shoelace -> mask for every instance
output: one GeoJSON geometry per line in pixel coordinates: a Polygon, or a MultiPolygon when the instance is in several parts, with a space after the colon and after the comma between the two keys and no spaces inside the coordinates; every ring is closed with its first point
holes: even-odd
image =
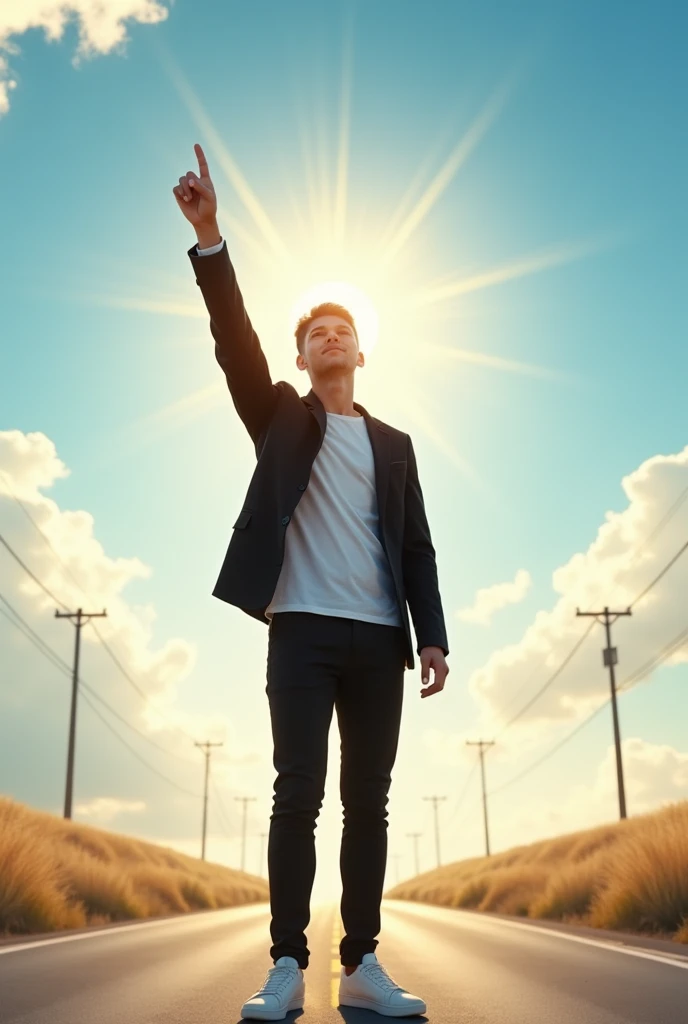
{"type": "Polygon", "coordinates": [[[279,995],[282,990],[295,976],[295,968],[284,965],[279,966],[275,966],[268,971],[262,988],[260,993],[279,995]]]}
{"type": "Polygon", "coordinates": [[[400,989],[401,987],[390,976],[382,964],[378,963],[370,963],[361,966],[359,969],[363,971],[375,984],[384,989],[400,989]]]}

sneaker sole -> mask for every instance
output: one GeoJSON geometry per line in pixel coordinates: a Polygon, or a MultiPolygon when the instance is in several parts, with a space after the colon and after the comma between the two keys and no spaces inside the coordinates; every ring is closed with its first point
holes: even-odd
{"type": "Polygon", "coordinates": [[[246,1013],[242,1007],[241,1015],[242,1019],[265,1020],[281,1020],[285,1018],[288,1012],[295,1009],[302,1009],[304,1005],[304,998],[292,1000],[284,1010],[269,1010],[261,1011],[250,1007],[246,1013]]]}
{"type": "Polygon", "coordinates": [[[397,1017],[415,1016],[425,1014],[428,1007],[423,1003],[422,1008],[414,1009],[387,1007],[368,999],[344,996],[339,998],[339,1004],[345,1006],[350,1006],[372,1010],[384,1016],[397,1017]]]}

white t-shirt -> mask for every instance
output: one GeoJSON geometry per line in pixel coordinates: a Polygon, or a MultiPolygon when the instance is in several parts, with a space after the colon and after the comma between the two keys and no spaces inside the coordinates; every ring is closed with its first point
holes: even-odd
{"type": "MultiPolygon", "coordinates": [[[[308,486],[297,506],[286,531],[284,560],[274,595],[265,613],[269,620],[275,612],[301,611],[356,619],[400,627],[402,623],[390,568],[379,537],[379,523],[373,454],[364,417],[327,413],[327,427],[321,447],[314,461],[308,486]]],[[[199,255],[210,255],[221,251],[223,241],[205,249],[196,248],[199,255]]]]}
{"type": "Polygon", "coordinates": [[[297,506],[286,529],[284,559],[275,592],[265,614],[269,620],[274,612],[299,611],[350,618],[374,623],[401,626],[402,622],[390,568],[380,540],[373,453],[364,417],[328,413],[325,436],[313,464],[308,486],[297,506]]]}

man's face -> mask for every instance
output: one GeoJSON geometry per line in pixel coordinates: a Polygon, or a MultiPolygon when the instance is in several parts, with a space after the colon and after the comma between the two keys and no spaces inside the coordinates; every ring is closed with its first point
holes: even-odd
{"type": "Polygon", "coordinates": [[[303,354],[297,354],[297,366],[301,369],[307,369],[310,377],[322,379],[333,375],[340,376],[354,371],[356,367],[364,365],[364,356],[360,351],[355,331],[347,321],[337,315],[325,315],[315,319],[309,327],[303,345],[303,354]]]}

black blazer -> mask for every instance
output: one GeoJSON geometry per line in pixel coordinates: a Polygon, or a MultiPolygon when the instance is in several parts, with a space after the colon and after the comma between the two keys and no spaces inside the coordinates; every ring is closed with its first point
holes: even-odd
{"type": "MultiPolygon", "coordinates": [[[[266,623],[265,610],[274,595],[284,555],[285,533],[301,496],[308,485],[311,469],[326,431],[326,411],[313,389],[303,398],[288,381],[272,382],[264,354],[246,311],[225,243],[218,253],[199,257],[194,246],[188,253],[209,314],[216,358],[224,372],[234,405],[253,441],[258,460],[221,569],[212,594],[266,623]]],[[[364,416],[374,457],[381,541],[389,561],[407,640],[406,666],[414,668],[413,649],[407,607],[408,602],[416,634],[418,654],[424,646],[436,646],[448,653],[447,638],[439,590],[436,563],[410,436],[372,417],[360,404],[353,406],[364,416]]]]}

